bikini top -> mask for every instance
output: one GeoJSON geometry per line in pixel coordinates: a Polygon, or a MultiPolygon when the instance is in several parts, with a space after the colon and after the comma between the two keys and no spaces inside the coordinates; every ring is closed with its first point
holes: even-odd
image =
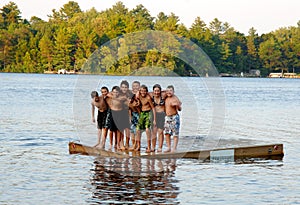
{"type": "Polygon", "coordinates": [[[162,106],[166,105],[165,104],[165,100],[161,97],[160,96],[160,100],[158,104],[155,102],[154,96],[152,97],[153,105],[155,106],[159,106],[157,105],[162,106]]]}

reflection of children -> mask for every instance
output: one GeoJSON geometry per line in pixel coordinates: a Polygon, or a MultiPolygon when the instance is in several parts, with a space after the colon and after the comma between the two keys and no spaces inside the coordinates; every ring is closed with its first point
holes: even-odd
{"type": "Polygon", "coordinates": [[[94,115],[95,111],[95,107],[99,108],[98,109],[97,121],[98,135],[98,140],[96,145],[94,146],[99,146],[100,144],[100,148],[104,148],[105,144],[106,137],[107,133],[107,126],[106,122],[108,105],[107,104],[105,100],[105,98],[108,92],[108,88],[106,87],[102,87],[101,90],[102,95],[100,96],[99,96],[97,91],[92,91],[91,94],[92,101],[91,99],[92,111],[92,122],[95,122],[95,118],[94,115]]]}
{"type": "Polygon", "coordinates": [[[146,152],[151,152],[151,133],[150,129],[151,125],[151,115],[150,111],[152,110],[153,114],[153,126],[156,126],[156,114],[154,106],[151,98],[148,94],[148,90],[147,86],[143,85],[140,88],[139,94],[139,98],[141,105],[141,112],[139,116],[139,120],[136,128],[137,132],[136,143],[135,150],[138,151],[140,150],[141,131],[145,129],[147,137],[147,142],[148,146],[147,147],[146,152]]]}
{"type": "Polygon", "coordinates": [[[172,85],[168,86],[166,90],[165,109],[166,115],[164,128],[165,126],[165,132],[166,142],[168,149],[167,148],[166,152],[170,152],[171,150],[171,140],[170,136],[173,135],[174,139],[173,146],[173,150],[171,151],[176,151],[178,143],[179,130],[180,126],[180,118],[178,112],[179,111],[181,111],[181,103],[177,96],[174,95],[174,88],[172,85]]]}

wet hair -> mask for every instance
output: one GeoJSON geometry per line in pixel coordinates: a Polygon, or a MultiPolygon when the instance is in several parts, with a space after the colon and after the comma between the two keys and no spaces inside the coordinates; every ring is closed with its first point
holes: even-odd
{"type": "Polygon", "coordinates": [[[136,100],[136,95],[134,93],[130,98],[130,103],[131,103],[136,100]]]}
{"type": "Polygon", "coordinates": [[[112,88],[112,92],[114,90],[118,90],[116,91],[120,92],[120,87],[118,86],[113,86],[112,88]]]}
{"type": "Polygon", "coordinates": [[[173,85],[169,85],[168,87],[167,85],[167,89],[171,89],[170,88],[174,91],[174,86],[173,85]]]}
{"type": "Polygon", "coordinates": [[[98,97],[99,95],[97,91],[92,91],[91,94],[91,98],[98,97]]]}
{"type": "Polygon", "coordinates": [[[139,84],[140,86],[140,82],[138,81],[133,81],[132,84],[139,84]]]}
{"type": "Polygon", "coordinates": [[[109,89],[105,86],[101,87],[101,90],[104,89],[108,92],[109,92],[109,89]]]}
{"type": "Polygon", "coordinates": [[[141,85],[140,89],[146,89],[146,92],[148,92],[148,87],[147,86],[143,84],[144,85],[141,85]]]}
{"type": "Polygon", "coordinates": [[[129,84],[128,81],[124,80],[122,82],[121,80],[120,86],[125,85],[129,88],[129,84]]]}
{"type": "Polygon", "coordinates": [[[153,91],[155,88],[159,88],[160,92],[161,90],[161,86],[159,84],[155,84],[153,87],[153,91]]]}

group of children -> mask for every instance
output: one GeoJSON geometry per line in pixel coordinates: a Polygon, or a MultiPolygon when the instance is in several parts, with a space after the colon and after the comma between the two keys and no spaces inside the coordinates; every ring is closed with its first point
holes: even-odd
{"type": "Polygon", "coordinates": [[[174,96],[174,88],[171,84],[163,92],[160,84],[154,84],[152,92],[148,92],[148,89],[146,85],[140,85],[140,81],[134,81],[132,84],[132,90],[130,90],[128,81],[124,80],[120,83],[120,86],[113,86],[111,93],[106,86],[101,88],[101,93],[100,97],[97,91],[92,91],[91,95],[92,115],[92,121],[96,123],[95,116],[95,109],[98,109],[97,121],[98,133],[98,143],[94,146],[104,149],[108,132],[109,130],[110,142],[110,150],[113,146],[113,139],[115,139],[114,147],[118,150],[123,150],[140,151],[141,147],[141,135],[144,130],[146,132],[147,140],[147,146],[146,153],[155,152],[156,148],[157,137],[158,135],[158,152],[162,151],[163,144],[165,136],[167,148],[164,152],[176,151],[178,142],[180,123],[180,119],[178,111],[181,111],[181,102],[175,94],[174,96]],[[171,150],[171,136],[174,138],[173,147],[171,150]],[[130,137],[133,145],[130,148],[130,137]],[[124,136],[127,138],[124,144],[124,136]]]}

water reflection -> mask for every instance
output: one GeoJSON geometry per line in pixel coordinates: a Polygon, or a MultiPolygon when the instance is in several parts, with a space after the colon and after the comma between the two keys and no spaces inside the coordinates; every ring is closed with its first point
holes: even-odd
{"type": "Polygon", "coordinates": [[[89,203],[100,204],[106,203],[113,204],[119,203],[150,204],[179,204],[177,197],[180,192],[178,187],[175,185],[179,183],[175,177],[176,163],[176,159],[168,159],[164,160],[152,159],[130,158],[123,159],[111,158],[97,158],[94,162],[94,169],[91,170],[92,173],[90,181],[92,186],[92,196],[89,200],[89,203]]]}

